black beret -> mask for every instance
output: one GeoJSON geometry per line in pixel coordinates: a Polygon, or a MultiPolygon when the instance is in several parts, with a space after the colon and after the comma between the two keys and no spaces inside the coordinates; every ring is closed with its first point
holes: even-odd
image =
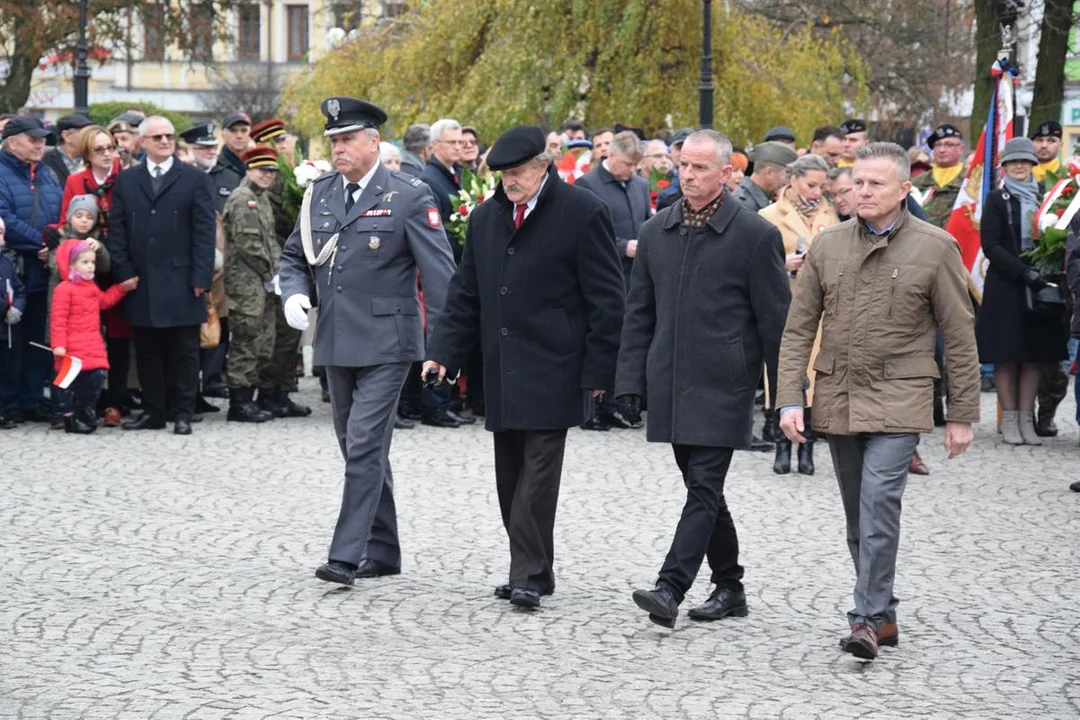
{"type": "Polygon", "coordinates": [[[324,137],[353,132],[363,129],[377,129],[386,122],[388,116],[382,109],[366,101],[354,98],[342,96],[336,96],[325,99],[320,107],[321,111],[327,119],[325,126],[324,137]]]}
{"type": "Polygon", "coordinates": [[[540,127],[531,125],[515,126],[503,133],[495,142],[487,157],[488,167],[493,170],[502,170],[519,166],[546,151],[545,137],[540,127]]]}
{"type": "Polygon", "coordinates": [[[938,140],[944,139],[950,137],[954,137],[963,140],[963,134],[959,128],[951,124],[946,123],[937,127],[929,137],[926,144],[932,149],[938,140]]]}
{"type": "Polygon", "coordinates": [[[1063,133],[1062,126],[1056,121],[1049,120],[1041,123],[1037,126],[1031,136],[1031,139],[1042,137],[1050,137],[1063,138],[1063,133]]]}
{"type": "Polygon", "coordinates": [[[840,129],[845,135],[860,132],[867,132],[867,125],[865,121],[861,119],[849,119],[840,125],[840,129]]]}
{"type": "Polygon", "coordinates": [[[206,123],[193,126],[179,135],[186,142],[191,145],[210,146],[217,147],[217,140],[214,134],[215,127],[213,123],[206,123]]]}
{"type": "Polygon", "coordinates": [[[775,126],[767,131],[764,137],[764,141],[781,141],[795,142],[796,138],[794,131],[788,127],[782,126],[775,126]]]}

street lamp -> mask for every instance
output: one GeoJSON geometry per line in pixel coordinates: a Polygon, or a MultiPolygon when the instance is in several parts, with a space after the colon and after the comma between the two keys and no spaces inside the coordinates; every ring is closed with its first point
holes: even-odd
{"type": "Polygon", "coordinates": [[[78,40],[76,48],[76,61],[73,80],[74,100],[74,112],[89,118],[88,99],[88,83],[90,76],[90,72],[87,62],[87,52],[86,33],[88,0],[79,0],[79,13],[78,40]]]}
{"type": "Polygon", "coordinates": [[[703,129],[711,129],[713,125],[713,94],[714,88],[712,80],[711,29],[711,0],[703,0],[703,37],[699,94],[699,127],[703,129]]]}

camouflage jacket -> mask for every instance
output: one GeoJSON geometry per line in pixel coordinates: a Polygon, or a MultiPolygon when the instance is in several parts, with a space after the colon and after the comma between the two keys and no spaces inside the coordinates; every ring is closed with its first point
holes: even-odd
{"type": "Polygon", "coordinates": [[[914,178],[911,183],[923,195],[922,208],[931,223],[936,226],[943,229],[947,223],[963,183],[966,173],[966,169],[944,187],[937,187],[932,172],[928,171],[914,178]]]}
{"type": "Polygon", "coordinates": [[[265,284],[270,282],[278,270],[281,247],[276,235],[274,213],[268,193],[251,185],[245,179],[229,197],[223,212],[222,221],[225,237],[225,271],[224,276],[226,293],[229,298],[229,311],[247,315],[262,314],[268,293],[265,284]]]}

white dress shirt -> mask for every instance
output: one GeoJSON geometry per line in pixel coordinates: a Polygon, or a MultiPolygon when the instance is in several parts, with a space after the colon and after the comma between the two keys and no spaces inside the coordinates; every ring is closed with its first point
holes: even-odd
{"type": "Polygon", "coordinates": [[[172,166],[174,161],[173,155],[168,157],[161,163],[156,163],[149,159],[149,157],[146,158],[146,165],[151,177],[155,177],[155,169],[159,167],[161,168],[161,177],[168,173],[172,166]]]}
{"type": "Polygon", "coordinates": [[[541,193],[549,177],[545,174],[542,180],[540,187],[537,192],[526,204],[526,209],[523,218],[527,218],[531,213],[537,204],[539,196],[541,193]]]}
{"type": "MultiPolygon", "coordinates": [[[[376,162],[370,170],[358,181],[359,189],[353,193],[353,200],[354,204],[358,200],[378,168],[380,163],[376,162]]],[[[343,174],[341,177],[346,194],[348,192],[347,187],[350,182],[343,174]]]]}

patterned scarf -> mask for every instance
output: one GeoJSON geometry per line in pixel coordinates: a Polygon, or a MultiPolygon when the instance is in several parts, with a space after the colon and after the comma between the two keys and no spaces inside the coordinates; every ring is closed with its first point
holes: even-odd
{"type": "Polygon", "coordinates": [[[801,197],[792,187],[788,186],[784,191],[784,196],[808,225],[816,212],[820,204],[820,200],[811,202],[801,197]]]}
{"type": "Polygon", "coordinates": [[[683,222],[692,227],[703,227],[711,217],[723,204],[727,193],[722,190],[720,194],[700,210],[693,210],[687,198],[683,198],[682,206],[683,222]]]}

